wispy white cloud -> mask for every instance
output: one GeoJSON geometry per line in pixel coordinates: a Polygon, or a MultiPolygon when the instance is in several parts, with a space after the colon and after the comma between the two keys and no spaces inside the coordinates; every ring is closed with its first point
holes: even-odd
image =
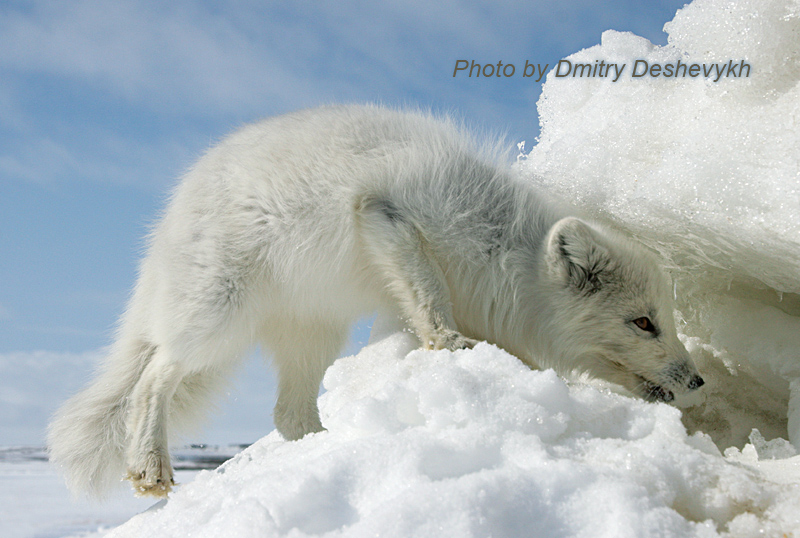
{"type": "Polygon", "coordinates": [[[0,23],[0,64],[6,68],[78,78],[134,101],[160,107],[179,107],[210,105],[223,109],[238,108],[259,96],[272,98],[280,86],[291,86],[297,91],[299,84],[265,45],[269,41],[242,32],[225,16],[229,9],[236,12],[236,5],[222,6],[219,13],[203,10],[198,4],[182,1],[164,3],[142,2],[131,0],[80,0],[73,2],[41,0],[25,11],[6,8],[0,23]]]}
{"type": "Polygon", "coordinates": [[[394,1],[377,3],[335,2],[268,3],[224,1],[205,5],[184,0],[162,3],[129,0],[38,0],[25,10],[6,7],[0,18],[0,64],[6,68],[78,78],[148,106],[184,109],[205,106],[220,110],[262,108],[265,101],[280,109],[310,100],[329,98],[332,93],[364,94],[381,87],[425,88],[447,78],[452,61],[465,55],[487,61],[536,55],[536,45],[574,42],[587,16],[609,16],[609,8],[600,9],[592,2],[533,2],[394,1]]]}
{"type": "Polygon", "coordinates": [[[43,179],[52,177],[56,172],[73,171],[76,167],[77,161],[66,147],[48,137],[41,137],[27,143],[12,153],[0,153],[0,175],[20,178],[39,183],[44,182],[43,179]]]}
{"type": "Polygon", "coordinates": [[[184,140],[177,139],[173,136],[167,139],[157,138],[139,139],[104,129],[92,129],[86,126],[77,140],[68,136],[55,137],[48,133],[27,133],[5,143],[0,149],[0,177],[15,178],[43,185],[64,181],[89,181],[98,183],[125,184],[135,184],[145,187],[152,186],[161,189],[174,183],[176,177],[193,157],[184,140]]]}
{"type": "MultiPolygon", "coordinates": [[[[385,2],[298,2],[282,3],[226,0],[210,3],[176,0],[169,2],[147,2],[140,0],[34,0],[23,7],[0,7],[0,68],[75,78],[142,106],[170,112],[213,114],[275,111],[330,99],[359,99],[427,92],[445,99],[464,87],[454,87],[450,73],[454,59],[468,57],[483,61],[534,59],[567,54],[598,42],[601,31],[612,26],[619,30],[652,27],[653,12],[670,14],[670,9],[661,5],[679,4],[679,0],[643,4],[630,0],[600,3],[589,0],[550,2],[471,0],[393,0],[385,2]]],[[[657,20],[654,27],[660,28],[666,20],[657,20]]]]}

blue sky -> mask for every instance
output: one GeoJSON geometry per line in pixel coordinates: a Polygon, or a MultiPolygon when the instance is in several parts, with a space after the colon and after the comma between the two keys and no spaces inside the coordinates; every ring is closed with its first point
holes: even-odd
{"type": "Polygon", "coordinates": [[[213,142],[243,123],[273,114],[329,102],[376,101],[456,112],[475,125],[507,133],[512,141],[532,141],[539,132],[535,104],[542,84],[517,76],[508,79],[451,77],[457,58],[486,63],[554,63],[566,55],[599,42],[602,30],[631,31],[656,43],[666,42],[662,27],[682,5],[681,1],[420,1],[365,2],[311,0],[286,2],[97,0],[93,1],[6,0],[0,6],[0,352],[42,350],[80,352],[105,345],[132,285],[145,234],[180,173],[213,142]]]}
{"type": "MultiPolygon", "coordinates": [[[[342,0],[267,1],[45,0],[0,2],[0,444],[41,444],[47,417],[66,396],[80,388],[111,336],[133,283],[149,225],[155,221],[177,177],[211,144],[240,125],[267,116],[324,103],[376,101],[453,112],[477,127],[507,133],[512,144],[525,139],[530,147],[539,130],[535,106],[542,84],[522,77],[481,79],[451,76],[458,58],[484,63],[555,63],[564,56],[598,43],[603,30],[631,31],[660,45],[667,41],[662,28],[682,5],[682,1],[441,1],[354,2],[342,0]]],[[[252,442],[268,431],[275,381],[260,361],[248,361],[216,418],[196,442],[252,442]]]]}

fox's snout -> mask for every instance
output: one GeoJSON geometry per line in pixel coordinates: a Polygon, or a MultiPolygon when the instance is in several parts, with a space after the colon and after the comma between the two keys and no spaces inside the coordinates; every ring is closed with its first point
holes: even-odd
{"type": "Polygon", "coordinates": [[[705,382],[701,376],[695,374],[690,380],[687,385],[688,390],[695,390],[699,388],[705,384],[705,382]]]}

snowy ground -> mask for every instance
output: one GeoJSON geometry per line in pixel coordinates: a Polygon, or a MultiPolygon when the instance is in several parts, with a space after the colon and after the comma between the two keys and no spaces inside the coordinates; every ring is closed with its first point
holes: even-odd
{"type": "MultiPolygon", "coordinates": [[[[0,447],[0,519],[3,538],[58,538],[66,536],[79,536],[116,526],[152,506],[155,502],[150,499],[134,499],[130,492],[122,489],[104,504],[72,498],[66,488],[62,479],[47,461],[46,455],[42,449],[15,447],[0,447]]],[[[175,451],[178,483],[187,483],[193,480],[199,469],[213,468],[239,451],[241,447],[205,448],[196,447],[175,451]]]]}

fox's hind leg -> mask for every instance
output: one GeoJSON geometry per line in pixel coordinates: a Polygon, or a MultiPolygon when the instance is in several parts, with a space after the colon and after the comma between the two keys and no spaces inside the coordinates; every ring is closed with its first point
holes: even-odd
{"type": "Polygon", "coordinates": [[[454,350],[473,347],[478,341],[465,336],[458,331],[452,312],[450,292],[444,274],[434,258],[422,234],[403,214],[388,201],[375,198],[369,198],[362,201],[358,210],[361,239],[371,260],[379,269],[392,295],[398,300],[401,312],[411,324],[425,348],[454,350]]]}
{"type": "Polygon", "coordinates": [[[191,339],[189,334],[174,338],[171,345],[158,345],[131,393],[126,428],[128,434],[126,455],[127,477],[139,495],[166,496],[174,483],[168,448],[169,436],[197,423],[215,394],[238,363],[250,341],[247,323],[237,321],[191,339]]]}
{"type": "Polygon", "coordinates": [[[178,364],[171,360],[166,349],[158,348],[139,379],[131,396],[130,409],[127,425],[129,436],[126,459],[127,469],[127,479],[131,481],[137,493],[143,495],[166,496],[174,483],[168,448],[167,423],[170,403],[183,377],[178,364]]]}
{"type": "Polygon", "coordinates": [[[269,326],[262,336],[263,343],[274,353],[274,362],[278,370],[279,385],[277,402],[274,409],[274,422],[279,432],[288,440],[297,440],[309,433],[322,431],[317,402],[320,383],[327,368],[337,357],[345,343],[348,335],[348,323],[330,319],[302,320],[296,319],[284,319],[269,326]]]}

